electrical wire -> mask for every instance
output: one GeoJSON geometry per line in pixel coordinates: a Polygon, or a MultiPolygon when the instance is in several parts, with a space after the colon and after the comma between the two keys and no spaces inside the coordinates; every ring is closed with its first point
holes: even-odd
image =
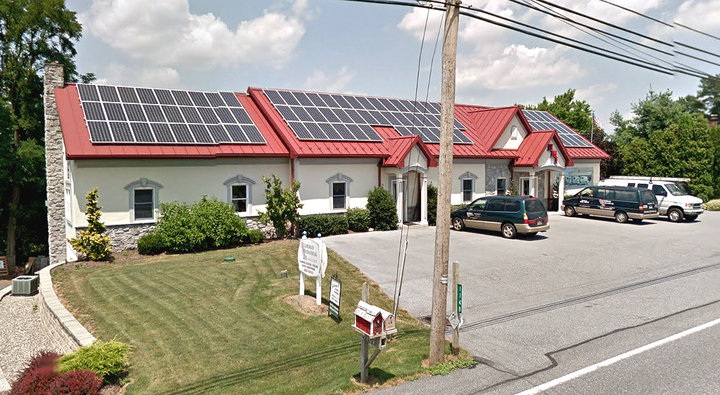
{"type": "Polygon", "coordinates": [[[613,6],[622,9],[626,11],[637,15],[669,27],[674,28],[674,26],[663,21],[655,18],[634,10],[624,7],[606,0],[599,0],[602,2],[613,6]]]}

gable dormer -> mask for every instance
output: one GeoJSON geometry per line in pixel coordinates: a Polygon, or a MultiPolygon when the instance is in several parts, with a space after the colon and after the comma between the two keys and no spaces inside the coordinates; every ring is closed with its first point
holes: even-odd
{"type": "Polygon", "coordinates": [[[493,149],[515,150],[519,148],[522,142],[529,133],[521,121],[517,114],[513,116],[513,117],[494,146],[493,149]]]}

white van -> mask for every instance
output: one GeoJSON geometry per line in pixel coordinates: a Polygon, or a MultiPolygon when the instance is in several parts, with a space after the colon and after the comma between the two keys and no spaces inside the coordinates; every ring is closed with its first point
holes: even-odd
{"type": "Polygon", "coordinates": [[[655,194],[658,201],[659,211],[659,215],[667,215],[671,222],[678,222],[684,220],[693,221],[704,211],[702,207],[703,200],[697,197],[688,194],[678,183],[682,181],[687,181],[686,179],[641,177],[612,176],[600,182],[599,185],[610,185],[643,188],[651,189],[655,194]]]}

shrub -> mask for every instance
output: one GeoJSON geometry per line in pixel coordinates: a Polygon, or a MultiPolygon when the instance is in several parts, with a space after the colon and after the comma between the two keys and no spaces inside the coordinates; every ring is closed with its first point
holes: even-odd
{"type": "Polygon", "coordinates": [[[714,199],[716,200],[711,200],[704,204],[703,206],[705,210],[712,211],[720,211],[720,199],[714,199]]]}
{"type": "Polygon", "coordinates": [[[106,342],[98,341],[89,346],[82,347],[73,352],[60,358],[59,372],[64,372],[84,370],[88,370],[93,372],[105,383],[111,382],[126,372],[129,365],[128,359],[129,345],[115,340],[106,342]]]}
{"type": "Polygon", "coordinates": [[[437,188],[430,184],[428,184],[427,189],[427,212],[428,224],[432,226],[436,225],[437,211],[437,192],[438,194],[437,188]]]}
{"type": "Polygon", "coordinates": [[[109,258],[112,252],[110,246],[111,238],[102,234],[107,230],[100,220],[102,207],[98,205],[98,188],[96,187],[85,196],[87,201],[85,213],[87,218],[88,226],[87,230],[81,230],[77,232],[78,237],[68,240],[75,250],[88,259],[95,261],[105,260],[109,258]]]}
{"type": "Polygon", "coordinates": [[[161,204],[161,217],[154,232],[162,239],[161,245],[167,250],[174,252],[186,252],[225,247],[240,243],[247,234],[247,227],[245,221],[236,215],[232,205],[220,201],[214,197],[209,199],[204,196],[200,201],[191,206],[177,202],[161,204]]]}
{"type": "Polygon", "coordinates": [[[48,389],[57,376],[55,369],[55,365],[61,354],[49,351],[43,351],[32,358],[25,369],[20,373],[11,390],[10,395],[42,395],[46,394],[48,389]]]}
{"type": "Polygon", "coordinates": [[[298,229],[301,233],[306,230],[308,237],[316,237],[318,233],[324,236],[347,233],[348,229],[348,221],[345,214],[314,214],[300,217],[298,221],[298,229]]]}
{"type": "Polygon", "coordinates": [[[249,230],[247,235],[246,238],[246,242],[252,244],[260,244],[265,239],[264,234],[261,230],[257,229],[252,229],[254,230],[249,230]]]}
{"type": "Polygon", "coordinates": [[[303,207],[298,196],[300,185],[299,181],[294,180],[290,188],[282,188],[282,181],[272,174],[272,178],[266,177],[262,178],[266,185],[265,192],[267,212],[260,212],[260,220],[266,224],[271,222],[275,228],[278,238],[284,238],[287,229],[286,224],[289,221],[292,225],[299,219],[299,209],[303,207]]]}
{"type": "Polygon", "coordinates": [[[398,218],[395,202],[389,191],[377,187],[368,192],[368,199],[367,208],[370,214],[370,226],[376,230],[391,230],[397,228],[398,218]]]}
{"type": "Polygon", "coordinates": [[[137,246],[138,248],[138,252],[143,255],[152,255],[159,254],[166,251],[167,247],[162,236],[156,232],[152,231],[144,235],[139,238],[137,246]]]}
{"type": "Polygon", "coordinates": [[[352,208],[347,210],[346,214],[348,225],[348,229],[357,232],[363,232],[367,231],[370,226],[370,215],[369,210],[361,208],[352,208]]]}
{"type": "Polygon", "coordinates": [[[98,394],[103,385],[102,381],[98,377],[93,371],[82,370],[84,371],[72,371],[59,375],[50,385],[48,389],[48,395],[94,395],[98,394]]]}

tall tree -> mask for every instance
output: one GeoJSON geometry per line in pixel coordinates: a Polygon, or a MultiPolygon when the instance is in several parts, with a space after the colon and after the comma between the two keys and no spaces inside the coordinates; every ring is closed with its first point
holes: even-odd
{"type": "MultiPolygon", "coordinates": [[[[67,79],[75,79],[76,73],[73,57],[76,53],[74,43],[81,36],[81,27],[76,18],[76,14],[66,8],[63,0],[0,0],[0,101],[1,113],[6,113],[6,122],[0,121],[0,134],[12,136],[8,145],[8,152],[0,158],[0,166],[8,170],[0,173],[6,179],[0,180],[8,189],[2,196],[1,208],[5,211],[2,215],[7,218],[6,251],[9,270],[14,271],[17,249],[16,241],[19,229],[43,228],[36,223],[31,226],[18,224],[19,214],[28,212],[21,209],[24,204],[38,211],[38,201],[44,201],[44,193],[31,195],[21,200],[22,191],[44,191],[44,158],[43,141],[44,133],[43,120],[44,116],[42,71],[45,62],[56,62],[64,66],[67,79]]],[[[41,207],[40,214],[30,220],[46,222],[46,217],[41,207]]]]}
{"type": "Polygon", "coordinates": [[[720,74],[719,74],[711,78],[705,78],[701,79],[700,88],[698,92],[697,99],[703,103],[705,107],[705,111],[707,115],[713,115],[720,116],[720,74]]]}

